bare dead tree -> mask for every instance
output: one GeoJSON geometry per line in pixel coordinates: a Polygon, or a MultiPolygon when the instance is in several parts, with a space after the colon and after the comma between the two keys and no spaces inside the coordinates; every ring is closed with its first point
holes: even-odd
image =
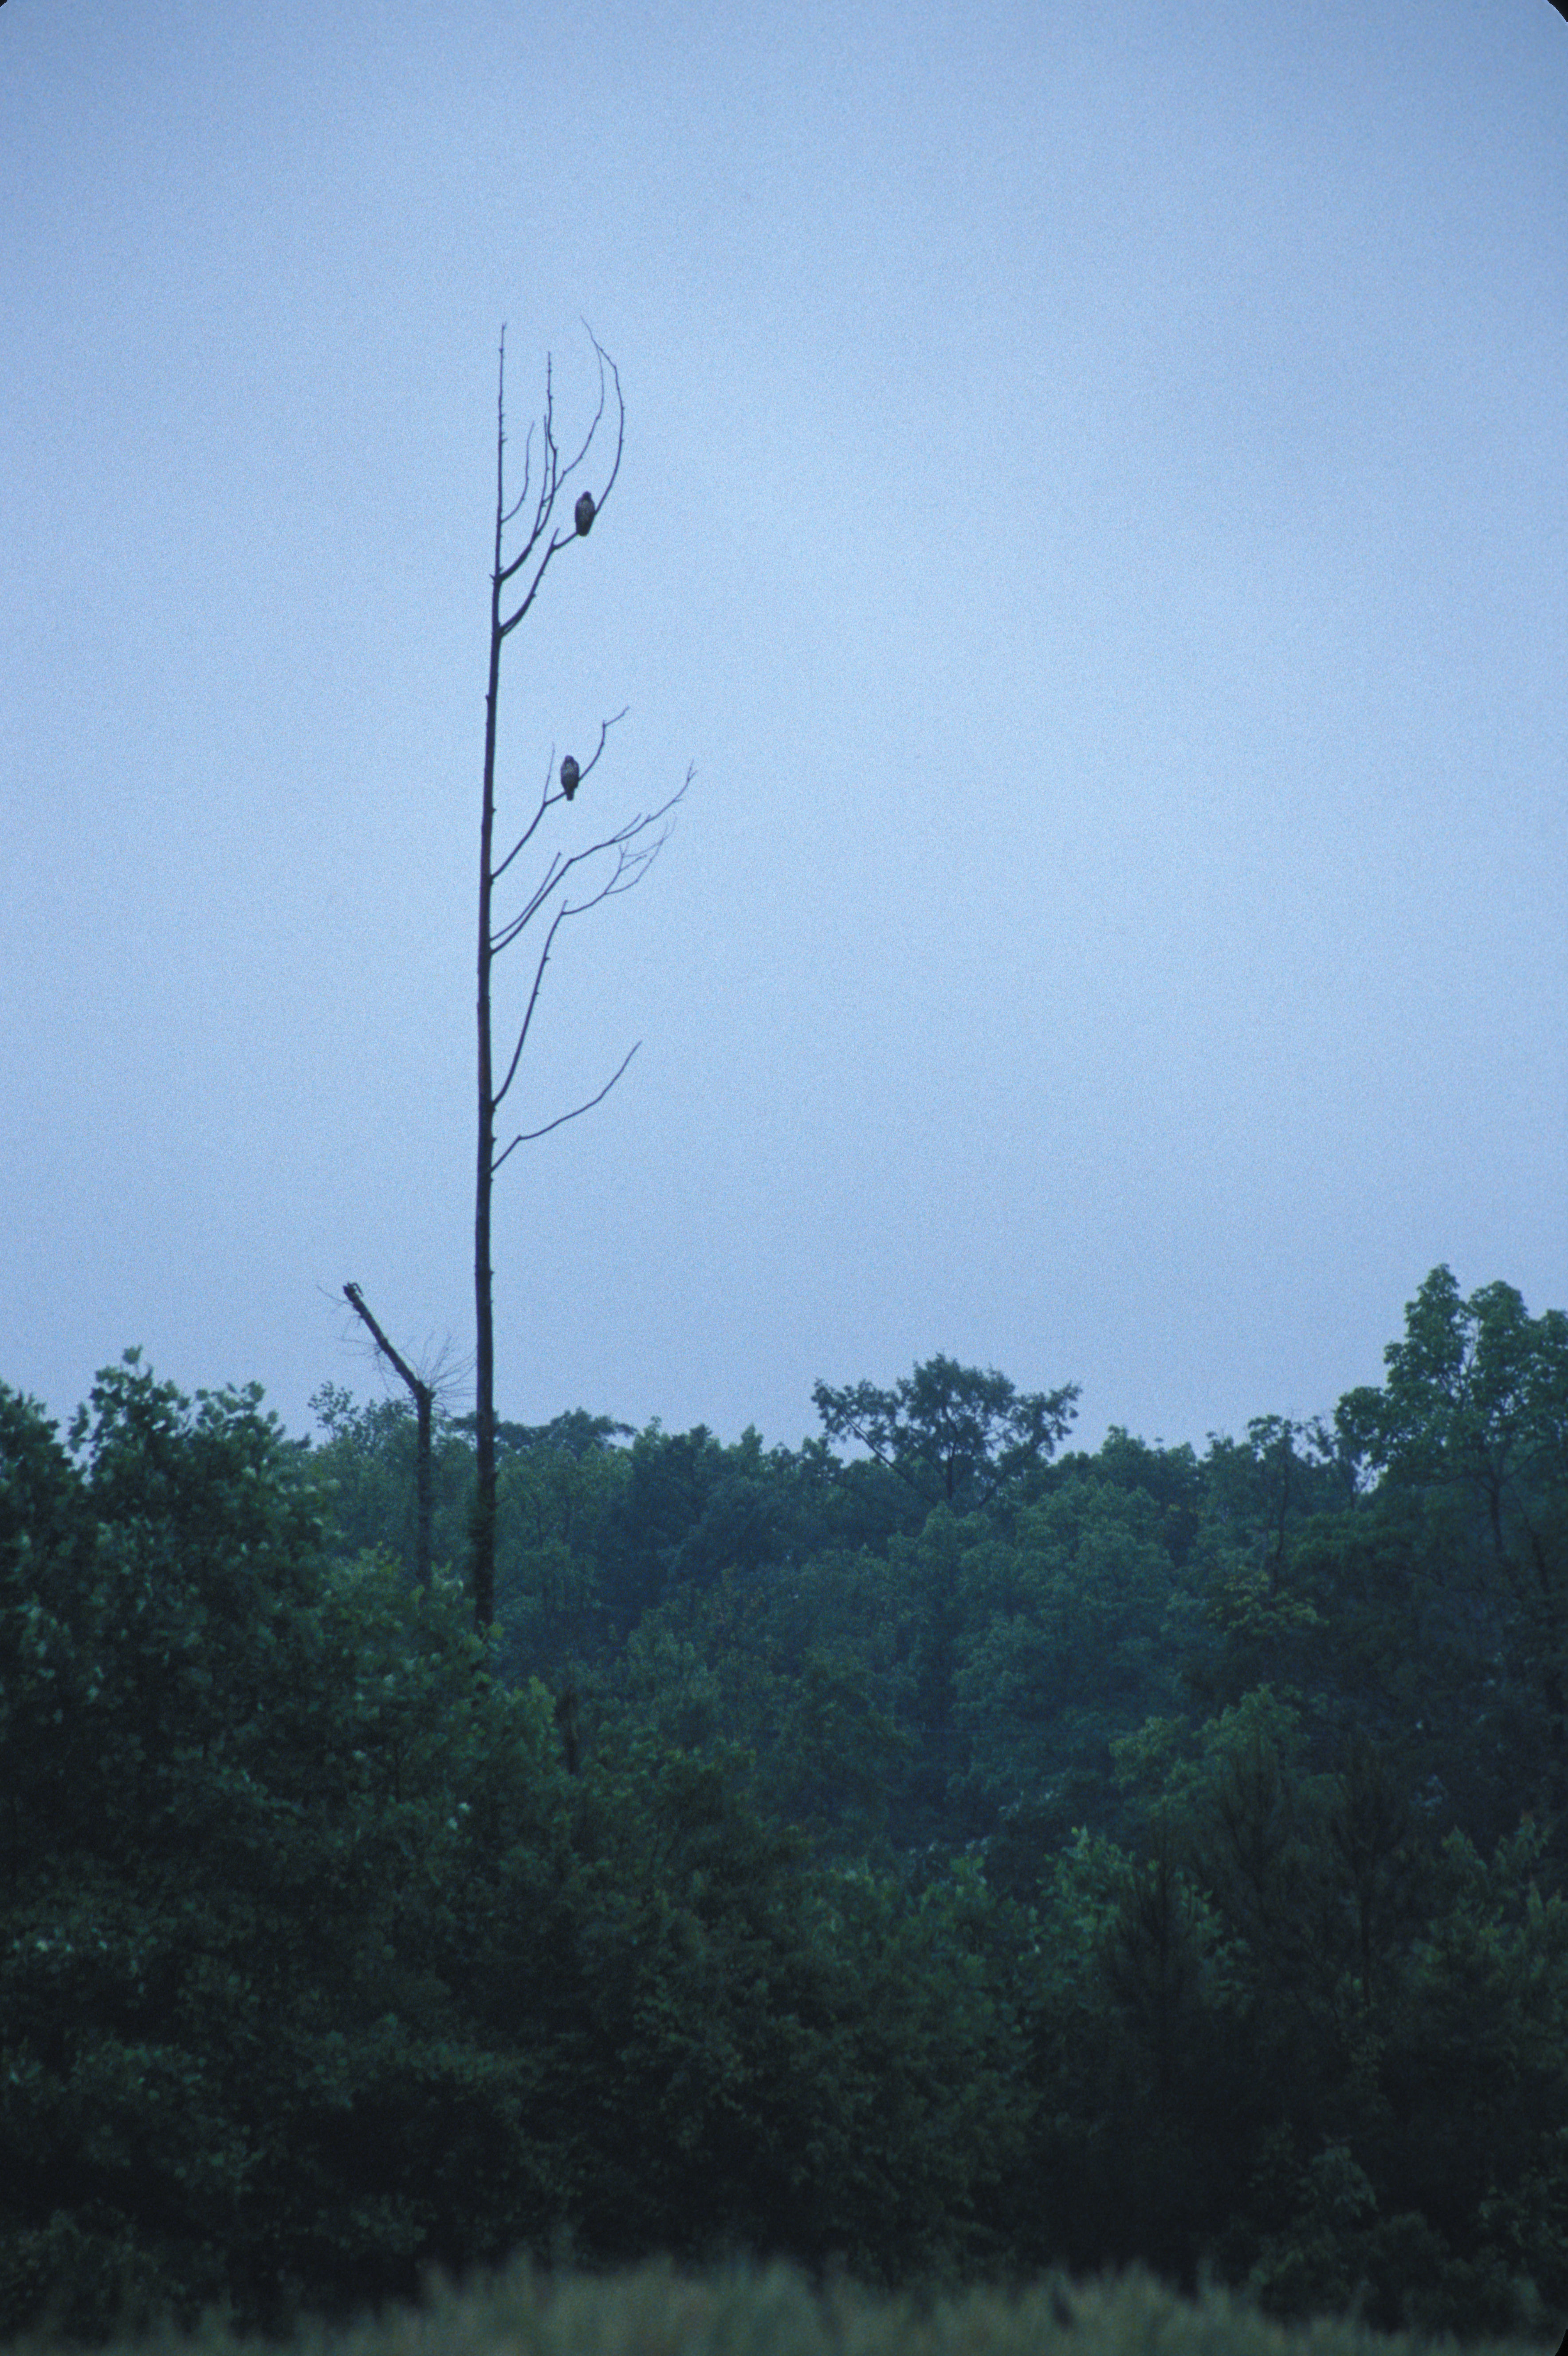
{"type": "Polygon", "coordinates": [[[435,1386],[417,1376],[391,1342],[369,1309],[358,1285],[349,1281],[343,1286],[343,1293],[372,1335],[375,1344],[407,1386],[414,1401],[416,1416],[416,1519],[415,1577],[418,1587],[426,1588],[431,1580],[433,1544],[433,1497],[432,1440],[435,1386]]]}
{"type": "Polygon", "coordinates": [[[586,539],[617,479],[624,446],[625,406],[617,366],[589,331],[598,366],[599,402],[577,455],[564,465],[555,438],[551,367],[548,361],[536,487],[533,481],[534,428],[529,430],[522,488],[510,509],[505,497],[504,328],[499,372],[497,495],[481,829],[478,944],[478,1140],[475,1230],[477,1488],[472,1529],[474,1609],[481,1633],[493,1622],[496,1533],[496,1472],[491,1199],[495,1173],[518,1145],[541,1138],[601,1103],[628,1067],[636,1044],[596,1095],[534,1129],[520,1131],[497,1151],[497,1116],[517,1076],[553,950],[564,925],[629,889],[641,879],[668,835],[667,815],[683,795],[692,776],[659,808],[633,819],[578,851],[555,851],[518,914],[497,926],[492,906],[494,887],[533,838],[550,809],[574,802],[601,757],[609,730],[625,712],[600,723],[598,743],[586,764],[566,755],[557,777],[553,753],[535,814],[503,858],[494,856],[495,780],[500,659],[504,643],[532,606],[551,562],[561,550],[586,539]],[[543,928],[532,980],[503,1077],[495,1085],[491,1015],[492,961],[535,925],[543,928]],[[617,445],[603,492],[578,496],[568,524],[554,527],[555,501],[571,477],[586,462],[605,417],[612,385],[617,411],[617,445]],[[505,535],[521,515],[522,545],[507,560],[505,535]]]}

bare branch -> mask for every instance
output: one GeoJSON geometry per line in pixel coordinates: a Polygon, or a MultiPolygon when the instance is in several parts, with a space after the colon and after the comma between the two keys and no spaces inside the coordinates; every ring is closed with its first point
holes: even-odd
{"type": "Polygon", "coordinates": [[[618,406],[618,437],[616,455],[603,495],[596,503],[596,512],[602,507],[618,475],[624,446],[625,408],[617,365],[599,343],[585,319],[582,323],[592,342],[599,365],[600,389],[599,405],[578,455],[560,473],[562,484],[581,465],[587,455],[606,407],[605,372],[607,366],[614,381],[618,406]]]}
{"type": "Polygon", "coordinates": [[[562,1115],[533,1132],[521,1133],[513,1139],[491,1164],[492,1173],[499,1169],[510,1151],[521,1143],[533,1141],[550,1133],[555,1129],[579,1117],[600,1103],[618,1082],[640,1045],[640,1042],[635,1044],[611,1078],[596,1096],[573,1110],[562,1115]]]}
{"type": "MultiPolygon", "coordinates": [[[[510,1085],[529,1032],[556,933],[567,919],[591,911],[608,898],[633,888],[667,839],[667,833],[645,851],[632,851],[623,844],[618,847],[617,863],[607,882],[581,904],[563,903],[552,921],[542,947],[523,1021],[505,1079],[492,1099],[492,1106],[499,1106],[510,1085]]],[[[527,912],[495,939],[493,954],[510,945],[526,920],[527,912]]]]}
{"type": "Polygon", "coordinates": [[[499,1107],[510,1087],[521,1055],[538,1000],[544,972],[555,935],[570,911],[564,905],[556,914],[549,928],[538,962],[528,1002],[511,1058],[500,1087],[491,1098],[491,1111],[499,1107]]]}
{"type": "MultiPolygon", "coordinates": [[[[511,616],[499,625],[499,636],[504,640],[526,615],[534,601],[549,563],[560,549],[571,543],[577,536],[575,530],[570,535],[553,535],[525,596],[511,616]]],[[[528,557],[539,536],[538,530],[514,564],[499,576],[503,584],[528,557]]]]}
{"type": "MultiPolygon", "coordinates": [[[[543,427],[543,453],[540,487],[532,526],[521,549],[510,562],[502,567],[498,548],[496,581],[498,588],[505,586],[527,564],[548,527],[559,489],[587,456],[607,407],[606,369],[613,380],[618,407],[618,434],[615,456],[602,494],[596,503],[596,512],[602,508],[618,476],[624,450],[625,409],[618,367],[584,321],[598,361],[600,383],[599,403],[580,451],[563,467],[553,435],[552,363],[547,358],[547,385],[543,427]]],[[[575,529],[567,533],[553,533],[526,594],[511,616],[499,626],[503,640],[531,609],[553,556],[579,536],[575,529]]],[[[521,498],[506,519],[510,521],[521,505],[521,498]]]]}
{"type": "MultiPolygon", "coordinates": [[[[491,871],[491,883],[499,879],[521,849],[525,847],[539,825],[547,809],[571,798],[563,792],[551,796],[549,782],[555,770],[555,749],[553,745],[542,797],[539,809],[530,825],[500,863],[491,871]]],[[[622,711],[608,721],[601,722],[600,740],[595,753],[587,764],[579,768],[578,787],[596,764],[604,750],[608,728],[625,717],[630,707],[623,707],[622,711]]]]}
{"type": "Polygon", "coordinates": [[[636,818],[611,835],[564,859],[555,854],[550,873],[542,881],[521,913],[491,937],[491,953],[498,954],[511,944],[534,917],[550,894],[575,866],[611,850],[618,853],[617,870],[608,884],[585,901],[563,913],[578,914],[598,905],[605,898],[630,888],[667,840],[670,830],[666,828],[657,842],[635,852],[628,848],[639,837],[659,822],[683,798],[695,773],[693,768],[680,789],[657,809],[636,818]]]}
{"type": "Polygon", "coordinates": [[[606,400],[605,371],[606,356],[585,318],[583,323],[593,345],[598,360],[599,390],[598,406],[587,430],[583,445],[576,456],[562,472],[562,481],[581,464],[587,454],[604,413],[606,400]]]}
{"type": "Polygon", "coordinates": [[[498,522],[502,529],[515,519],[527,497],[531,474],[533,425],[531,420],[525,448],[525,470],[522,488],[516,502],[510,509],[505,509],[502,468],[502,458],[506,439],[504,425],[504,348],[506,327],[504,322],[501,327],[498,387],[498,522]]]}
{"type": "Polygon", "coordinates": [[[549,789],[550,778],[554,767],[554,746],[553,745],[540,805],[528,827],[499,864],[489,872],[491,884],[502,875],[521,849],[525,847],[536,830],[552,801],[549,789]]]}
{"type": "MultiPolygon", "coordinates": [[[[491,936],[492,954],[510,943],[525,927],[557,884],[576,862],[557,852],[552,855],[551,866],[521,912],[498,933],[491,936]]],[[[594,854],[590,852],[577,855],[587,858],[594,854]]]]}
{"type": "Polygon", "coordinates": [[[343,1286],[344,1295],[369,1329],[377,1344],[401,1376],[413,1397],[416,1414],[416,1495],[415,1580],[420,1587],[428,1587],[431,1579],[434,1503],[432,1463],[432,1432],[435,1386],[416,1376],[385,1334],[366,1304],[359,1286],[350,1282],[343,1286]]]}
{"type": "Polygon", "coordinates": [[[514,505],[502,515],[502,526],[511,524],[527,498],[532,473],[532,448],[534,426],[531,420],[525,447],[525,467],[522,487],[514,505]]]}
{"type": "MultiPolygon", "coordinates": [[[[563,864],[558,881],[563,879],[571,867],[608,849],[617,851],[616,863],[607,882],[581,903],[563,902],[552,920],[540,954],[526,1009],[505,1076],[490,1101],[492,1113],[499,1105],[514,1079],[539,1000],[543,978],[557,932],[567,919],[587,912],[634,887],[659,854],[670,834],[666,825],[656,841],[638,850],[632,847],[637,838],[667,814],[685,794],[695,770],[690,769],[682,787],[658,810],[630,822],[626,829],[563,864]]],[[[542,886],[521,916],[493,938],[492,955],[510,945],[547,895],[542,886]]]]}
{"type": "MultiPolygon", "coordinates": [[[[564,916],[585,913],[608,898],[631,888],[668,840],[667,828],[654,843],[638,850],[614,838],[564,862],[554,883],[562,881],[570,868],[606,851],[615,849],[618,863],[607,882],[582,903],[564,906],[559,913],[564,916]]],[[[536,915],[549,893],[543,885],[519,916],[491,937],[492,954],[499,955],[511,945],[536,915]]],[[[654,822],[650,819],[640,822],[643,829],[654,822]]]]}
{"type": "Polygon", "coordinates": [[[395,1369],[417,1402],[422,1396],[434,1396],[434,1387],[416,1375],[390,1341],[369,1309],[357,1284],[349,1281],[342,1288],[345,1296],[371,1333],[377,1345],[395,1369]]]}
{"type": "MultiPolygon", "coordinates": [[[[602,721],[598,744],[592,757],[579,767],[578,790],[591,773],[604,751],[609,727],[618,723],[628,713],[630,706],[627,706],[607,721],[602,721]]],[[[564,795],[558,798],[566,798],[564,795]]]]}
{"type": "Polygon", "coordinates": [[[543,417],[542,423],[542,472],[533,537],[537,539],[553,502],[558,467],[558,453],[553,432],[553,355],[546,354],[546,391],[543,417]]]}

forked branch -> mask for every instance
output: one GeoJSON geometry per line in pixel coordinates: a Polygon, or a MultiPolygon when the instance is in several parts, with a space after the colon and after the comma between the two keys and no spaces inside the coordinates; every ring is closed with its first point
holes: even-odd
{"type": "Polygon", "coordinates": [[[552,919],[542,948],[523,1018],[504,1078],[491,1099],[493,1110],[502,1102],[515,1076],[539,1000],[543,976],[558,930],[567,919],[582,915],[632,888],[642,878],[668,839],[670,829],[665,825],[655,841],[637,849],[637,839],[664,818],[687,791],[693,774],[690,770],[681,788],[660,809],[638,819],[589,850],[560,863],[521,916],[492,940],[495,952],[508,946],[572,867],[605,851],[615,851],[617,862],[606,883],[578,904],[563,901],[552,919]]]}
{"type": "Polygon", "coordinates": [[[542,443],[541,475],[532,519],[521,547],[509,563],[501,562],[504,528],[515,519],[527,498],[532,467],[532,431],[526,446],[524,488],[510,509],[506,508],[504,487],[504,334],[502,330],[498,410],[498,484],[495,584],[496,597],[530,562],[542,540],[546,543],[528,586],[510,616],[495,623],[499,639],[507,637],[530,610],[554,554],[586,532],[574,520],[571,530],[552,530],[554,504],[562,487],[585,462],[606,412],[609,383],[613,383],[618,415],[617,449],[603,491],[591,503],[590,520],[602,509],[618,477],[624,448],[625,410],[618,367],[588,328],[598,365],[600,394],[595,414],[577,455],[563,466],[553,432],[553,378],[549,362],[542,443]]]}
{"type": "MultiPolygon", "coordinates": [[[[498,881],[519,853],[529,842],[549,808],[570,797],[562,792],[552,795],[550,791],[551,778],[556,774],[553,746],[539,809],[522,835],[502,861],[491,872],[491,883],[498,881]]],[[[577,790],[592,772],[604,750],[608,729],[625,717],[629,707],[623,707],[622,711],[607,721],[602,721],[599,742],[590,760],[579,768],[577,790]]]]}
{"type": "Polygon", "coordinates": [[[500,954],[526,927],[556,888],[573,869],[610,850],[618,851],[618,870],[608,884],[570,912],[575,914],[630,887],[669,838],[666,827],[656,842],[634,852],[628,846],[660,820],[682,799],[692,779],[690,774],[681,788],[655,811],[639,817],[606,838],[575,854],[553,854],[548,870],[520,914],[490,937],[491,954],[500,954]],[[623,880],[624,870],[635,867],[638,873],[623,880]]]}

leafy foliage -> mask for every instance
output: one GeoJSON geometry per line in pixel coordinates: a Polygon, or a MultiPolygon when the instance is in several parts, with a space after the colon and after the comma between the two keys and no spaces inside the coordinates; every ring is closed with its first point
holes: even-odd
{"type": "MultiPolygon", "coordinates": [[[[1060,1456],[1072,1388],[1020,1399],[1003,1377],[935,1360],[893,1389],[818,1387],[826,1437],[794,1451],[574,1415],[499,1431],[499,1635],[482,1645],[451,1573],[413,1585],[411,1418],[324,1391],[320,1446],[290,1441],[250,1390],[185,1400],[130,1359],[102,1376],[66,1444],[33,1405],[0,1389],[0,2326],[41,2316],[81,2334],[220,2298],[260,2325],[412,2294],[423,2273],[575,2251],[596,2263],[774,2253],[892,2284],[1141,2262],[1187,2288],[1219,2279],[1284,2319],[1356,2308],[1380,2328],[1498,2334],[1568,2305],[1568,1853],[1563,1799],[1568,1328],[1495,1285],[1466,1300],[1439,1269],[1412,1304],[1385,1382],[1312,1426],[1264,1416],[1200,1456],[1112,1431],[1099,1451],[1060,1456]]],[[[461,1560],[474,1467],[468,1432],[437,1432],[437,1562],[461,1560]]]]}
{"type": "Polygon", "coordinates": [[[1008,1483],[1018,1482],[1048,1458],[1069,1425],[1079,1387],[1071,1384],[1049,1394],[1022,1394],[1000,1373],[964,1368],[939,1354],[888,1392],[865,1382],[838,1390],[819,1381],[812,1395],[829,1437],[853,1437],[928,1505],[941,1501],[951,1508],[987,1504],[1008,1483]]]}

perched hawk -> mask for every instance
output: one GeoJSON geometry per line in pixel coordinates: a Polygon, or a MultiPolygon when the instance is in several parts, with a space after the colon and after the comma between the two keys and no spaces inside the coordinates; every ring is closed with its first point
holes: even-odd
{"type": "Polygon", "coordinates": [[[585,491],[578,497],[575,504],[575,516],[577,535],[585,537],[590,530],[596,515],[596,505],[591,494],[585,491]]]}
{"type": "Polygon", "coordinates": [[[569,802],[573,798],[580,780],[580,771],[578,762],[568,754],[562,761],[560,767],[560,780],[563,791],[569,802]]]}

